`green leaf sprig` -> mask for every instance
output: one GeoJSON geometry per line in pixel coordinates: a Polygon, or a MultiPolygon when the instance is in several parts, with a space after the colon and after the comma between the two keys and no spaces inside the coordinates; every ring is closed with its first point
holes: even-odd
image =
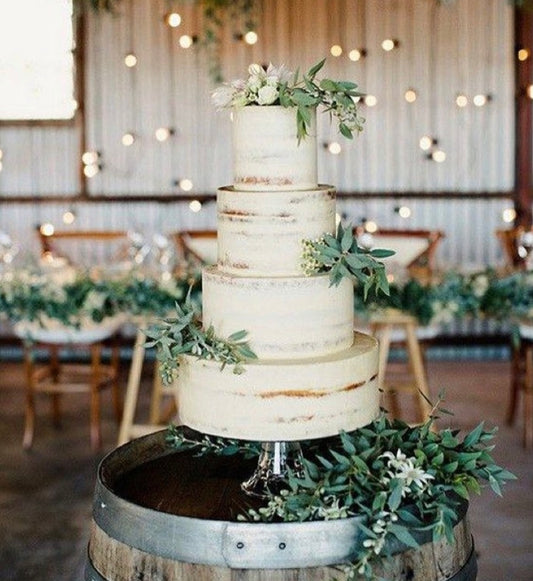
{"type": "Polygon", "coordinates": [[[213,326],[203,329],[197,308],[191,299],[191,290],[182,304],[175,303],[177,317],[164,319],[144,331],[148,339],[145,346],[157,348],[157,359],[160,364],[160,374],[165,384],[170,384],[177,376],[179,365],[179,355],[193,355],[199,359],[212,360],[220,363],[223,370],[226,365],[233,365],[233,372],[238,374],[244,371],[243,363],[247,360],[256,359],[256,355],[249,346],[246,340],[247,332],[243,330],[235,332],[227,338],[221,338],[216,336],[213,326]]]}
{"type": "Polygon", "coordinates": [[[302,267],[305,274],[309,276],[320,273],[329,272],[331,285],[338,285],[345,276],[362,282],[365,299],[370,290],[374,289],[376,294],[380,292],[389,295],[389,286],[386,275],[384,264],[377,259],[392,256],[394,251],[382,249],[367,250],[358,245],[357,238],[351,226],[344,227],[339,223],[336,235],[327,234],[316,240],[303,240],[302,267]]]}

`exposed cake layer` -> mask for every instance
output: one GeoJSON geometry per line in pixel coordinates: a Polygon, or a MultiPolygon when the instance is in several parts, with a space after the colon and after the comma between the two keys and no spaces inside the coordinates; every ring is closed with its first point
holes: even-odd
{"type": "Polygon", "coordinates": [[[351,281],[344,278],[338,286],[330,286],[329,274],[307,277],[288,277],[268,278],[235,276],[222,272],[215,266],[203,270],[202,295],[204,328],[213,325],[218,337],[227,337],[238,330],[246,330],[251,347],[259,358],[271,359],[308,357],[326,355],[348,348],[352,344],[353,322],[353,287],[351,281]]]}
{"type": "Polygon", "coordinates": [[[233,109],[233,172],[235,188],[241,190],[285,190],[312,189],[317,186],[316,114],[316,109],[311,112],[312,119],[307,137],[298,141],[297,135],[296,108],[284,108],[280,106],[247,106],[233,109]]]}
{"type": "Polygon", "coordinates": [[[377,384],[378,362],[378,349],[376,340],[366,335],[356,334],[352,347],[329,357],[290,361],[284,360],[272,362],[260,361],[246,364],[243,374],[235,374],[229,366],[222,371],[219,363],[197,359],[191,356],[181,356],[176,390],[180,419],[184,424],[201,432],[233,438],[264,441],[299,440],[332,436],[343,430],[350,431],[363,426],[375,419],[379,411],[379,393],[377,384]]]}
{"type": "Polygon", "coordinates": [[[313,190],[268,192],[259,192],[237,191],[233,187],[219,188],[217,196],[218,233],[218,267],[225,272],[257,276],[284,276],[301,275],[302,239],[315,239],[326,233],[335,234],[335,190],[330,186],[322,186],[313,190]]]}

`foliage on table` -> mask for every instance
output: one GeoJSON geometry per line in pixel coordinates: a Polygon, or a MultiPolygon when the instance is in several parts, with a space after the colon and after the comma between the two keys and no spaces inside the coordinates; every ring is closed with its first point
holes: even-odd
{"type": "Polygon", "coordinates": [[[145,331],[147,338],[146,347],[155,347],[161,377],[166,384],[170,384],[177,376],[179,368],[179,356],[187,354],[194,356],[199,359],[210,360],[220,363],[221,371],[227,365],[233,366],[233,372],[238,374],[244,371],[243,363],[248,360],[255,359],[256,355],[250,348],[246,340],[247,334],[245,330],[236,331],[226,338],[218,337],[212,325],[204,329],[200,318],[200,309],[192,302],[190,290],[183,304],[175,303],[176,316],[163,319],[159,322],[148,327],[145,331]]]}
{"type": "Polygon", "coordinates": [[[493,276],[481,301],[480,310],[487,316],[500,320],[505,320],[514,319],[518,320],[525,319],[533,319],[533,272],[527,271],[522,271],[502,277],[493,276]]]}
{"type": "MultiPolygon", "coordinates": [[[[190,280],[172,278],[168,280],[142,275],[134,272],[117,278],[94,277],[86,273],[78,273],[74,278],[61,282],[56,278],[34,271],[29,270],[3,277],[0,284],[0,314],[15,323],[20,321],[35,322],[43,324],[50,319],[71,327],[78,328],[87,320],[98,323],[109,317],[117,315],[156,317],[165,315],[172,310],[176,302],[185,296],[190,280]]],[[[198,302],[198,290],[191,300],[198,302]]]]}
{"type": "Polygon", "coordinates": [[[389,282],[389,292],[372,295],[368,295],[364,286],[356,285],[355,296],[355,311],[357,316],[363,319],[369,318],[375,312],[391,309],[414,315],[421,325],[436,324],[446,324],[458,319],[479,316],[482,312],[483,297],[494,279],[493,271],[482,271],[478,273],[467,275],[456,272],[449,272],[430,282],[423,282],[416,279],[410,279],[404,283],[389,282]]]}
{"type": "MultiPolygon", "coordinates": [[[[281,493],[270,495],[262,507],[247,510],[238,520],[274,522],[325,520],[362,516],[361,537],[354,541],[354,562],[338,566],[351,580],[361,576],[368,580],[376,578],[373,571],[376,561],[386,555],[389,542],[394,539],[408,547],[418,547],[417,532],[429,532],[435,542],[442,537],[453,543],[453,528],[458,521],[462,506],[472,493],[481,493],[481,483],[488,483],[496,494],[501,495],[502,485],[515,476],[496,464],[491,454],[495,430],[487,430],[482,423],[463,437],[453,429],[433,430],[433,422],[441,402],[440,397],[430,420],[423,425],[412,427],[399,420],[391,420],[384,414],[366,427],[336,437],[302,443],[305,471],[304,477],[289,476],[281,493]]],[[[212,453],[220,455],[241,454],[248,458],[259,452],[258,444],[201,435],[195,442],[183,427],[172,427],[167,434],[168,445],[178,450],[194,449],[199,455],[212,453]]],[[[440,413],[450,413],[441,408],[440,413]]]]}

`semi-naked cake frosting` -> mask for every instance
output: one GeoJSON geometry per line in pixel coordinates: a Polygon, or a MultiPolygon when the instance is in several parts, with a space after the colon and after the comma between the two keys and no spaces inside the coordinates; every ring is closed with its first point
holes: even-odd
{"type": "Polygon", "coordinates": [[[218,337],[226,337],[242,329],[247,331],[249,344],[258,359],[245,362],[243,374],[235,374],[229,364],[222,369],[220,363],[188,355],[180,356],[177,394],[181,422],[204,433],[234,438],[264,441],[286,441],[325,437],[356,429],[372,421],[379,413],[378,370],[378,348],[375,338],[353,332],[353,284],[344,278],[338,286],[331,285],[328,273],[308,276],[302,271],[302,240],[335,233],[335,192],[333,187],[318,185],[316,169],[316,139],[313,119],[309,135],[298,143],[295,109],[276,106],[247,106],[233,111],[234,185],[219,189],[217,196],[218,233],[218,263],[204,270],[202,278],[202,308],[204,329],[212,325],[218,337]]]}

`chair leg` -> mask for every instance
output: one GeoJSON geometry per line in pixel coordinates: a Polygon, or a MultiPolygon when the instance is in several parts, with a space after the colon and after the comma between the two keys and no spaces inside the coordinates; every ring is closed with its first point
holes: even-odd
{"type": "MultiPolygon", "coordinates": [[[[51,379],[55,385],[60,382],[60,369],[58,347],[52,346],[49,350],[50,361],[49,362],[51,379]]],[[[52,421],[55,428],[59,428],[61,424],[61,418],[60,395],[59,393],[50,393],[52,421]]]]}
{"type": "Polygon", "coordinates": [[[525,358],[526,362],[525,379],[523,388],[524,412],[524,447],[530,449],[533,445],[533,372],[533,345],[530,344],[525,347],[525,358]]]}
{"type": "Polygon", "coordinates": [[[522,388],[523,376],[524,345],[522,341],[519,346],[513,344],[511,347],[511,378],[510,395],[506,417],[506,422],[508,425],[512,425],[515,419],[518,400],[518,395],[522,388]]]}
{"type": "Polygon", "coordinates": [[[111,359],[110,363],[113,375],[111,387],[114,413],[117,425],[120,425],[123,412],[120,389],[119,380],[120,352],[117,338],[114,337],[111,353],[111,359]]]}
{"type": "Polygon", "coordinates": [[[26,375],[26,386],[25,409],[25,422],[23,438],[23,448],[27,450],[31,448],[33,443],[35,424],[35,411],[33,367],[33,354],[30,347],[26,346],[24,348],[24,359],[26,375]]]}
{"type": "Polygon", "coordinates": [[[429,387],[427,381],[426,374],[414,324],[407,324],[405,328],[408,347],[409,358],[415,379],[415,383],[418,390],[416,394],[417,400],[419,420],[421,423],[427,420],[430,412],[431,412],[429,387]]]}
{"type": "Polygon", "coordinates": [[[145,351],[144,345],[145,341],[145,337],[141,330],[138,330],[136,337],[128,379],[124,404],[124,409],[119,432],[118,445],[124,444],[130,440],[130,431],[133,424],[138,397],[142,368],[145,351]]]}
{"type": "Polygon", "coordinates": [[[94,451],[98,451],[101,447],[100,405],[100,383],[101,379],[100,374],[101,351],[102,347],[100,343],[96,343],[91,346],[91,380],[90,403],[90,434],[91,446],[94,451]]]}

